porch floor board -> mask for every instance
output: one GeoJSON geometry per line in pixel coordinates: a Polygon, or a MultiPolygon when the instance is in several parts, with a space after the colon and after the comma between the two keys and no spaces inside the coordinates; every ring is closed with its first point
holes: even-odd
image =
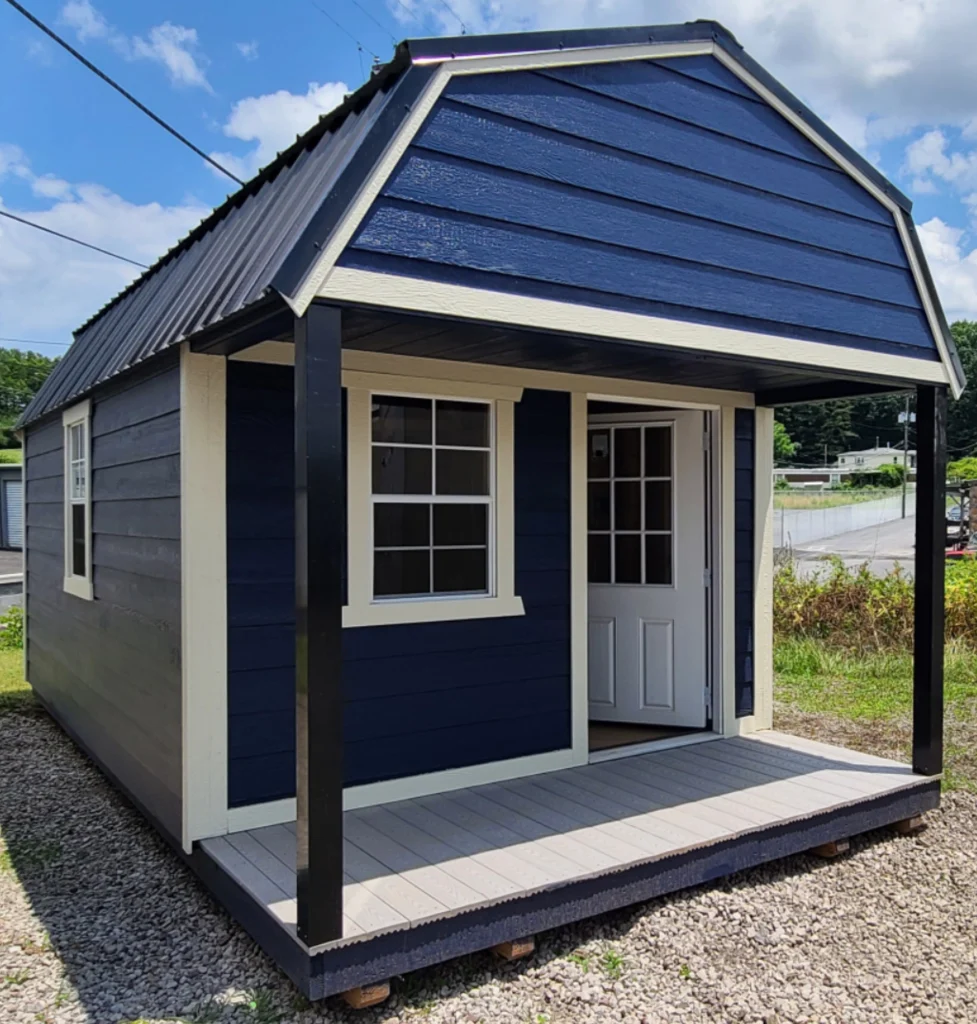
{"type": "MultiPolygon", "coordinates": [[[[765,732],[756,736],[715,741],[415,799],[350,811],[345,814],[344,934],[334,947],[456,915],[573,882],[619,872],[750,833],[756,833],[931,782],[897,762],[776,732],[765,732]]],[[[291,934],[295,934],[295,826],[289,822],[206,840],[201,844],[209,857],[291,934]]]]}

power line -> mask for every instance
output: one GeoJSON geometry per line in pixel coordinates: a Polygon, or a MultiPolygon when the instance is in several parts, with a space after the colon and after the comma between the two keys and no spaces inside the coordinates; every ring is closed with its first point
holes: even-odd
{"type": "Polygon", "coordinates": [[[396,0],[400,7],[407,13],[409,17],[415,20],[419,20],[419,16],[415,10],[407,5],[403,0],[396,0]]]}
{"type": "Polygon", "coordinates": [[[8,4],[20,13],[96,75],[165,130],[216,169],[243,187],[244,182],[191,142],[183,135],[151,110],[74,48],[65,40],[15,0],[7,0],[8,4]]]}
{"type": "Polygon", "coordinates": [[[148,269],[148,265],[144,264],[95,245],[36,223],[4,210],[0,209],[0,215],[14,221],[25,225],[103,254],[126,262],[142,269],[148,269]]]}
{"type": "Polygon", "coordinates": [[[58,346],[65,347],[70,346],[71,342],[54,342],[31,340],[16,338],[12,338],[0,337],[0,343],[7,343],[20,344],[34,346],[58,346]]]}
{"type": "Polygon", "coordinates": [[[440,0],[440,2],[457,20],[461,26],[462,32],[463,35],[467,33],[467,28],[465,23],[462,19],[448,2],[448,0],[440,0]]]}
{"type": "Polygon", "coordinates": [[[392,42],[396,45],[397,41],[396,36],[390,31],[389,26],[385,25],[357,0],[349,0],[356,7],[372,21],[391,38],[392,42]]]}
{"type": "MultiPolygon", "coordinates": [[[[347,29],[331,14],[318,5],[314,0],[309,0],[310,4],[325,17],[338,29],[345,35],[352,40],[361,51],[364,50],[378,61],[382,58],[363,44],[347,29]]],[[[12,3],[12,0],[7,1],[12,3]]]]}

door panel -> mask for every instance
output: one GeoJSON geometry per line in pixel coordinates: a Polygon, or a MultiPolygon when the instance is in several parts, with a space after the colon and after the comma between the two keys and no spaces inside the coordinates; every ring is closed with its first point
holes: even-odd
{"type": "Polygon", "coordinates": [[[706,726],[706,494],[702,412],[673,411],[665,413],[642,413],[627,421],[591,422],[588,434],[588,515],[590,718],[598,720],[690,727],[706,726]]]}

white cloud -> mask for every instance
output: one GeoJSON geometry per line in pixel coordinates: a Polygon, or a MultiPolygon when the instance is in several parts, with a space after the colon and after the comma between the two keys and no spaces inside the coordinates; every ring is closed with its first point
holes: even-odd
{"type": "Polygon", "coordinates": [[[977,249],[966,250],[962,244],[964,236],[963,229],[952,227],[939,218],[935,217],[919,226],[918,232],[939,292],[948,320],[977,317],[977,249]]]}
{"type": "Polygon", "coordinates": [[[284,90],[256,97],[249,97],[236,102],[223,128],[224,134],[230,138],[256,144],[244,158],[229,152],[211,153],[214,159],[239,177],[247,179],[268,162],[281,150],[293,142],[296,136],[310,128],[320,116],[338,106],[349,89],[343,81],[321,84],[311,82],[305,94],[294,94],[284,90]]]}
{"type": "Polygon", "coordinates": [[[932,175],[960,188],[971,188],[977,185],[977,150],[966,153],[958,152],[947,152],[949,142],[944,132],[938,128],[927,132],[908,146],[906,150],[906,167],[917,176],[932,175]]]}
{"type": "Polygon", "coordinates": [[[89,0],[70,0],[61,9],[59,20],[74,30],[79,41],[103,40],[128,61],[149,60],[165,68],[172,82],[177,85],[198,87],[213,92],[204,72],[205,59],[199,52],[199,40],[195,29],[166,22],[150,28],[147,39],[140,36],[128,37],[112,26],[89,0]]]}
{"type": "MultiPolygon", "coordinates": [[[[0,220],[0,335],[41,340],[70,339],[70,333],[141,272],[136,267],[5,219],[0,220]]],[[[1,207],[42,225],[150,265],[210,211],[192,199],[170,207],[157,203],[134,204],[100,185],[85,183],[72,184],[50,175],[34,176],[25,160],[0,162],[0,189],[6,176],[26,177],[35,192],[58,200],[45,210],[23,209],[0,202],[1,207]]],[[[17,147],[0,145],[0,161],[17,151],[17,147]]]]}
{"type": "Polygon", "coordinates": [[[154,61],[164,66],[174,84],[200,87],[212,91],[196,55],[192,51],[197,50],[198,40],[196,29],[165,22],[150,29],[148,41],[136,36],[132,41],[132,51],[135,59],[144,58],[154,61]]]}
{"type": "Polygon", "coordinates": [[[259,45],[255,39],[249,42],[236,42],[235,47],[244,59],[249,61],[257,59],[258,55],[259,45]]]}

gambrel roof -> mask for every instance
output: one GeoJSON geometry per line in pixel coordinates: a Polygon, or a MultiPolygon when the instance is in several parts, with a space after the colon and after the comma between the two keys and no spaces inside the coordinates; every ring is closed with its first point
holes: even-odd
{"type": "MultiPolygon", "coordinates": [[[[22,424],[38,419],[179,342],[288,306],[299,316],[336,268],[349,266],[400,273],[391,223],[394,205],[420,204],[409,178],[408,161],[423,172],[418,152],[407,150],[447,101],[480,108],[487,119],[508,116],[504,85],[467,97],[451,83],[465,75],[487,81],[494,72],[544,72],[550,94],[578,86],[616,102],[642,103],[625,93],[635,84],[627,72],[601,77],[600,68],[625,68],[648,62],[728,98],[748,98],[751,107],[741,114],[728,102],[703,129],[716,134],[737,132],[727,121],[742,116],[761,137],[757,150],[763,173],[776,174],[776,161],[796,157],[790,171],[800,181],[826,166],[848,182],[850,210],[837,215],[859,218],[874,241],[830,247],[831,211],[823,212],[804,191],[784,194],[811,226],[802,240],[814,262],[834,275],[835,289],[864,287],[859,301],[875,304],[853,309],[851,335],[861,332],[861,323],[877,323],[880,350],[920,351],[925,340],[955,394],[963,388],[963,373],[912,222],[910,200],[749,57],[725,28],[715,22],[699,21],[680,25],[410,40],[400,43],[391,62],[293,144],[77,331],[75,342],[24,414],[22,424]],[[798,139],[785,150],[770,119],[790,122],[798,139]],[[902,289],[895,306],[885,296],[902,289]]],[[[775,335],[775,319],[757,311],[779,301],[775,276],[768,273],[757,286],[755,301],[738,309],[707,308],[701,315],[703,324],[725,317],[738,327],[754,322],[775,335]]],[[[817,318],[787,326],[786,334],[816,342],[845,340],[843,292],[837,289],[817,318]]],[[[673,292],[618,300],[617,309],[685,318],[673,292]]],[[[656,258],[687,262],[688,290],[708,293],[710,280],[679,251],[660,251],[656,258]]],[[[684,94],[650,115],[674,125],[682,124],[684,94]]],[[[713,172],[708,153],[690,172],[703,178],[713,172]]],[[[732,168],[733,187],[747,191],[755,186],[732,168]]],[[[607,272],[628,274],[623,256],[607,272]]],[[[416,244],[417,232],[406,231],[404,245],[416,244]]],[[[557,128],[543,118],[540,132],[557,128]]],[[[758,273],[750,266],[732,273],[758,273]]],[[[466,271],[486,272],[473,264],[466,271]]]]}

